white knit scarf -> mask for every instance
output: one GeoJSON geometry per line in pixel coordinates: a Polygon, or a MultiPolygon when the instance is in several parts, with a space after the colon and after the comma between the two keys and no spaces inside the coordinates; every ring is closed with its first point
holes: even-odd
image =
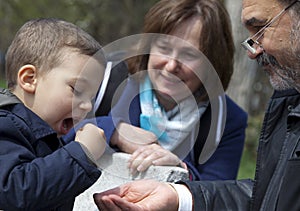
{"type": "MultiPolygon", "coordinates": [[[[196,138],[199,126],[199,121],[201,116],[207,108],[208,103],[197,104],[193,95],[190,96],[181,101],[175,108],[170,111],[166,112],[159,104],[157,99],[153,91],[152,84],[147,74],[144,79],[140,84],[140,99],[141,109],[140,122],[141,128],[152,132],[158,137],[159,143],[162,147],[171,151],[175,149],[177,146],[183,142],[190,143],[194,143],[195,140],[189,140],[196,138]]],[[[188,152],[192,146],[188,146],[187,148],[188,152]]]]}

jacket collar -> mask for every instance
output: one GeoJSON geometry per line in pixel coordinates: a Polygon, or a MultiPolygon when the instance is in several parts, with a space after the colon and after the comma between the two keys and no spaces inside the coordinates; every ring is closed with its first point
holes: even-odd
{"type": "Polygon", "coordinates": [[[13,113],[23,119],[30,128],[34,135],[37,140],[40,139],[44,138],[45,136],[54,135],[57,137],[57,135],[55,131],[43,120],[36,114],[32,111],[26,107],[25,107],[23,103],[15,106],[14,105],[13,112],[13,113]]]}
{"type": "Polygon", "coordinates": [[[0,107],[11,104],[15,104],[20,103],[22,102],[13,94],[7,89],[0,88],[0,107]]]}
{"type": "Polygon", "coordinates": [[[293,116],[300,117],[300,104],[294,108],[289,115],[289,116],[293,116]]]}
{"type": "Polygon", "coordinates": [[[25,121],[26,123],[31,129],[36,139],[37,140],[49,135],[55,135],[55,137],[57,137],[56,132],[43,120],[37,115],[29,109],[26,107],[24,105],[16,96],[7,89],[0,88],[0,107],[4,107],[2,106],[17,104],[14,107],[9,109],[12,112],[17,116],[25,121]]]}
{"type": "Polygon", "coordinates": [[[289,96],[300,95],[300,93],[294,89],[290,89],[286,90],[282,90],[282,91],[275,90],[271,98],[273,99],[276,98],[287,97],[289,96]]]}

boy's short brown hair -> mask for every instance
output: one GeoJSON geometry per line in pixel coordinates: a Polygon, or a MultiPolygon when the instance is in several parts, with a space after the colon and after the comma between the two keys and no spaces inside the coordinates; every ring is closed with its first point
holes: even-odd
{"type": "Polygon", "coordinates": [[[18,70],[23,66],[27,64],[35,65],[39,72],[46,72],[60,64],[63,60],[62,50],[66,48],[76,51],[81,54],[92,56],[99,52],[101,45],[91,36],[86,32],[74,24],[59,19],[51,18],[41,18],[28,21],[19,29],[6,54],[6,75],[7,85],[9,89],[13,90],[17,83],[17,78],[18,70]]]}

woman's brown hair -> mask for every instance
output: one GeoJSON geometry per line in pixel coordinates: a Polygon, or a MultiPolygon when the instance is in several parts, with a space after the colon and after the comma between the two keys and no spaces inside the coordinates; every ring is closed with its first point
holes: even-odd
{"type": "MultiPolygon", "coordinates": [[[[230,81],[233,71],[234,41],[233,43],[230,18],[227,11],[220,0],[161,0],[152,7],[145,16],[144,23],[143,33],[150,33],[169,34],[177,27],[185,21],[195,16],[201,18],[202,28],[199,38],[199,42],[200,44],[199,49],[208,59],[214,67],[221,80],[224,90],[226,90],[230,81]]],[[[146,70],[149,57],[149,54],[145,54],[128,60],[130,73],[134,73],[140,70],[146,70]]]]}

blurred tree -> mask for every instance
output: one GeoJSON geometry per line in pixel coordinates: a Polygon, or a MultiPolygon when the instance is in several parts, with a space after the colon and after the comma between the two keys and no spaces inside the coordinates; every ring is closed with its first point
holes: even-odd
{"type": "Polygon", "coordinates": [[[107,44],[118,39],[132,34],[139,33],[142,27],[143,23],[144,16],[148,9],[158,0],[149,0],[145,1],[135,0],[122,0],[116,1],[104,0],[100,1],[94,0],[87,1],[79,0],[74,0],[76,3],[76,5],[80,5],[79,10],[79,14],[86,14],[85,18],[81,18],[81,20],[85,20],[85,25],[81,25],[78,23],[81,27],[87,30],[98,39],[101,44],[107,44]]]}
{"type": "Polygon", "coordinates": [[[256,115],[264,112],[267,103],[270,96],[272,92],[272,89],[264,72],[258,68],[257,62],[254,60],[250,60],[247,55],[246,50],[242,47],[240,43],[246,39],[249,35],[247,31],[243,26],[241,21],[241,17],[242,1],[226,0],[224,2],[227,9],[230,15],[232,24],[232,28],[234,37],[235,48],[234,67],[234,73],[227,91],[227,94],[230,96],[242,107],[251,115],[256,115]]]}

